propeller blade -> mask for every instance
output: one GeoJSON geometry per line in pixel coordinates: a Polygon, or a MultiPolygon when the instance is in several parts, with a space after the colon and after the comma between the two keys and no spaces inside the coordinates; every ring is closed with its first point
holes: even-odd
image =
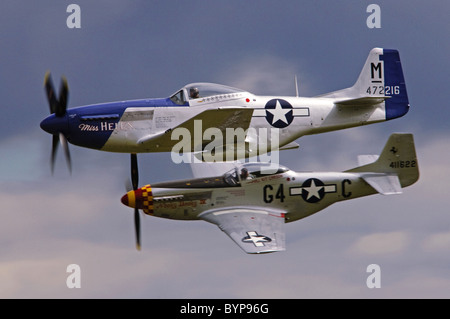
{"type": "Polygon", "coordinates": [[[56,92],[55,92],[50,72],[46,72],[44,80],[44,85],[46,92],[46,94],[50,109],[50,113],[52,114],[56,112],[58,107],[59,102],[56,96],[56,92]]]}
{"type": "MultiPolygon", "coordinates": [[[[131,162],[131,176],[132,186],[134,191],[138,189],[139,177],[138,171],[137,154],[130,154],[131,162]]],[[[138,208],[135,208],[134,213],[135,228],[136,236],[136,246],[137,250],[141,250],[140,235],[140,216],[138,208]]]]}
{"type": "Polygon", "coordinates": [[[138,187],[139,176],[138,172],[137,155],[135,154],[131,154],[131,178],[132,182],[133,190],[136,190],[138,187]]]}
{"type": "Polygon", "coordinates": [[[61,84],[60,83],[59,101],[55,114],[58,118],[62,116],[66,113],[68,97],[68,88],[67,79],[64,77],[62,77],[61,84]]]}
{"type": "MultiPolygon", "coordinates": [[[[67,81],[65,77],[62,77],[59,94],[59,101],[56,94],[50,72],[46,72],[44,79],[44,85],[48,102],[49,104],[51,114],[55,114],[56,117],[61,118],[61,122],[65,120],[63,117],[66,115],[67,105],[69,91],[67,81]]],[[[70,173],[72,173],[72,167],[70,154],[67,139],[63,133],[58,128],[54,134],[53,132],[52,142],[51,165],[51,170],[53,175],[58,145],[58,143],[62,145],[66,160],[70,173]]]]}
{"type": "Polygon", "coordinates": [[[137,250],[141,250],[140,233],[140,219],[139,210],[136,208],[135,207],[134,214],[135,223],[136,239],[136,246],[137,250]]]}
{"type": "Polygon", "coordinates": [[[51,162],[51,171],[53,175],[54,169],[54,167],[56,156],[57,151],[59,143],[59,139],[58,135],[53,135],[52,140],[52,145],[51,162]]]}
{"type": "Polygon", "coordinates": [[[68,144],[67,140],[63,133],[59,133],[59,139],[64,151],[66,160],[70,173],[72,173],[72,170],[71,159],[68,144]]]}
{"type": "Polygon", "coordinates": [[[61,133],[58,134],[60,135],[53,135],[52,142],[51,164],[51,170],[53,175],[55,163],[57,151],[58,149],[58,145],[61,144],[64,151],[66,160],[70,173],[72,173],[72,169],[71,160],[68,144],[66,137],[61,133]]]}

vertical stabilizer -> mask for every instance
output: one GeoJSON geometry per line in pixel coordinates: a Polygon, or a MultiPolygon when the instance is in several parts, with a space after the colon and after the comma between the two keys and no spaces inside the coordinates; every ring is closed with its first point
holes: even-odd
{"type": "Polygon", "coordinates": [[[413,136],[412,134],[404,133],[394,133],[389,138],[380,156],[375,162],[346,171],[349,172],[374,173],[380,173],[393,176],[398,176],[401,187],[405,187],[414,183],[418,180],[419,176],[418,162],[416,154],[413,136]]]}
{"type": "Polygon", "coordinates": [[[352,87],[322,95],[319,97],[336,98],[336,104],[351,106],[377,104],[384,103],[386,120],[397,118],[406,114],[409,109],[409,102],[399,54],[397,50],[378,48],[373,48],[370,52],[366,61],[356,82],[352,87]]]}

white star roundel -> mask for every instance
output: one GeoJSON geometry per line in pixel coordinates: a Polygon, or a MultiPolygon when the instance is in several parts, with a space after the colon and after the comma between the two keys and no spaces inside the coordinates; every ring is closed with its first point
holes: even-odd
{"type": "Polygon", "coordinates": [[[303,189],[302,196],[304,200],[310,203],[315,203],[319,201],[324,197],[325,193],[325,186],[323,182],[318,179],[314,178],[313,178],[306,180],[302,185],[303,189]]]}
{"type": "Polygon", "coordinates": [[[268,237],[263,235],[259,235],[256,231],[248,231],[246,237],[242,238],[242,242],[249,243],[253,243],[256,247],[260,247],[265,246],[264,244],[265,242],[269,242],[273,241],[268,237]]]}
{"type": "Polygon", "coordinates": [[[291,104],[285,100],[281,99],[272,99],[266,103],[265,107],[266,113],[266,119],[268,123],[277,128],[284,128],[290,125],[293,120],[293,108],[291,104]]]}

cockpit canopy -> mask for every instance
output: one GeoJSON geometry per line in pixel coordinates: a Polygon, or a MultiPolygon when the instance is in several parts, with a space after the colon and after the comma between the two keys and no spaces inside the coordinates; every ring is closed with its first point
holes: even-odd
{"type": "Polygon", "coordinates": [[[247,164],[242,164],[235,167],[221,176],[207,177],[183,180],[158,183],[151,185],[155,188],[212,188],[235,187],[239,187],[243,181],[248,181],[252,179],[283,173],[289,170],[286,167],[275,164],[265,163],[245,163],[247,164]]]}
{"type": "Polygon", "coordinates": [[[283,166],[277,164],[269,163],[247,163],[236,167],[224,174],[223,178],[226,183],[231,186],[238,186],[241,181],[248,180],[261,177],[284,173],[290,169],[283,166]]]}
{"type": "Polygon", "coordinates": [[[179,105],[184,105],[187,101],[200,98],[204,98],[216,96],[220,96],[224,98],[238,98],[242,92],[246,92],[243,90],[223,85],[211,83],[192,83],[185,86],[170,97],[173,102],[179,105]]]}

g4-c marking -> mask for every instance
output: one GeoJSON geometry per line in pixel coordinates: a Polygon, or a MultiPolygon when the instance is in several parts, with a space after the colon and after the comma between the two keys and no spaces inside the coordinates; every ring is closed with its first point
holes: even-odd
{"type": "Polygon", "coordinates": [[[278,200],[279,198],[280,202],[284,202],[285,197],[284,193],[284,189],[283,184],[280,184],[276,193],[274,197],[273,193],[268,193],[268,189],[270,191],[274,190],[272,185],[265,185],[263,188],[263,199],[265,203],[269,203],[273,202],[274,198],[278,200]]]}
{"type": "Polygon", "coordinates": [[[417,166],[417,164],[416,160],[409,160],[407,161],[399,161],[391,162],[389,166],[392,168],[413,168],[417,166]]]}
{"type": "Polygon", "coordinates": [[[349,198],[352,194],[353,193],[349,191],[348,193],[346,190],[346,184],[350,185],[352,184],[351,180],[347,179],[346,179],[344,180],[343,180],[341,184],[342,186],[342,196],[345,198],[349,198]]]}

